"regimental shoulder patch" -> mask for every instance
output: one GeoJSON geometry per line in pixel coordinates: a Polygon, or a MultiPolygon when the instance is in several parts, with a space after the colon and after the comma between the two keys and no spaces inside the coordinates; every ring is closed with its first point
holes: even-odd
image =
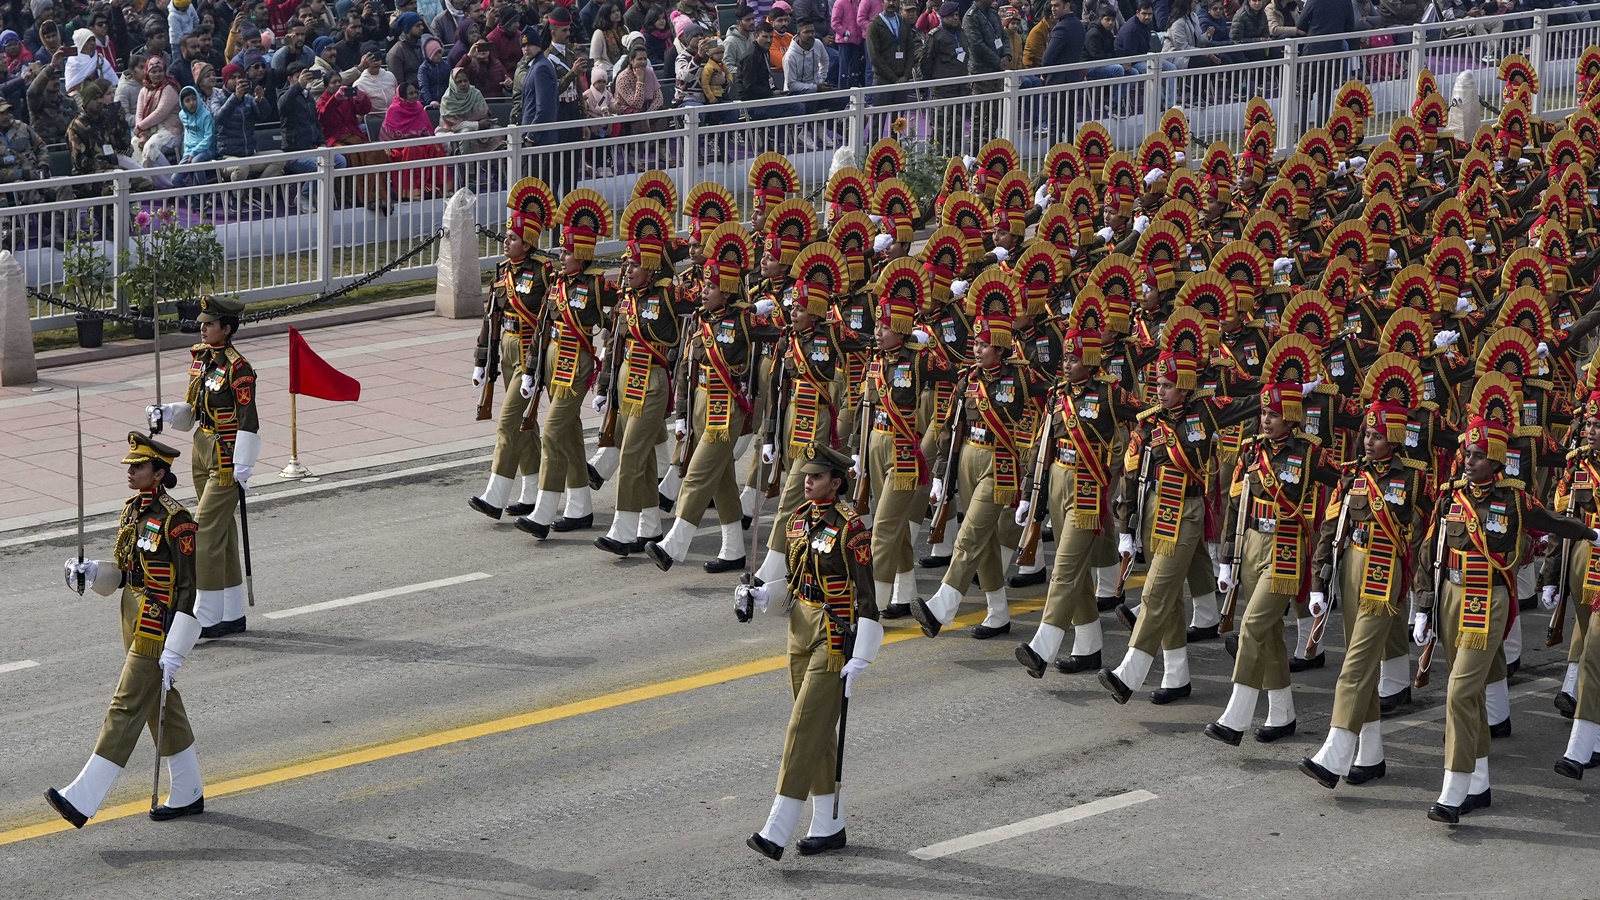
{"type": "Polygon", "coordinates": [[[186,520],[177,525],[170,528],[169,532],[179,552],[185,557],[194,555],[197,528],[196,523],[191,520],[186,520]]]}
{"type": "Polygon", "coordinates": [[[862,566],[867,566],[871,564],[871,532],[867,529],[862,529],[852,526],[852,534],[845,546],[853,556],[856,563],[862,566]]]}
{"type": "Polygon", "coordinates": [[[237,404],[241,406],[247,406],[251,404],[253,399],[253,390],[256,377],[252,374],[235,379],[233,387],[237,404]]]}

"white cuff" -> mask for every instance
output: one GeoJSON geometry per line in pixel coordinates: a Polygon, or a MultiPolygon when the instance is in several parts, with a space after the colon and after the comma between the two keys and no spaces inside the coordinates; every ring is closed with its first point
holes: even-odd
{"type": "Polygon", "coordinates": [[[201,627],[195,617],[187,613],[177,612],[174,616],[165,641],[163,649],[169,650],[186,659],[200,635],[201,627]]]}
{"type": "Polygon", "coordinates": [[[869,663],[874,660],[882,644],[884,634],[884,630],[878,620],[863,618],[857,620],[857,631],[853,648],[852,658],[869,663]]]}
{"type": "Polygon", "coordinates": [[[789,604],[787,598],[787,582],[783,579],[764,581],[762,588],[768,592],[768,601],[764,612],[768,615],[787,616],[789,612],[789,604]]]}
{"type": "Polygon", "coordinates": [[[186,432],[191,430],[195,424],[194,407],[188,403],[171,403],[171,412],[169,422],[170,426],[180,431],[186,432]]]}
{"type": "Polygon", "coordinates": [[[236,434],[232,465],[236,469],[242,467],[254,468],[258,458],[261,443],[258,433],[239,430],[236,434]]]}
{"type": "Polygon", "coordinates": [[[96,577],[89,583],[89,587],[96,593],[105,596],[109,596],[120,588],[123,574],[114,561],[106,560],[97,560],[96,577]]]}

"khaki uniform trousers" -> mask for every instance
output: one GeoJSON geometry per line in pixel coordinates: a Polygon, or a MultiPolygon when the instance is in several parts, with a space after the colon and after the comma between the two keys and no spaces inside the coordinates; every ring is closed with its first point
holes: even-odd
{"type": "Polygon", "coordinates": [[[1366,613],[1361,610],[1359,597],[1368,558],[1363,548],[1348,545],[1340,551],[1340,570],[1336,575],[1340,580],[1341,615],[1345,637],[1345,657],[1336,685],[1330,725],[1358,734],[1366,723],[1380,721],[1381,715],[1379,692],[1380,663],[1390,657],[1390,636],[1398,629],[1403,636],[1410,632],[1405,616],[1386,612],[1366,613]]]}
{"type": "MultiPolygon", "coordinates": [[[[993,498],[995,486],[992,468],[994,450],[969,443],[962,448],[958,463],[961,496],[969,498],[943,582],[964,594],[976,573],[981,589],[987,594],[1005,587],[1002,551],[1017,545],[1023,528],[1016,524],[1012,507],[996,505],[993,498]]],[[[1019,460],[1019,475],[1023,468],[1023,460],[1019,460]]]]}
{"type": "MultiPolygon", "coordinates": [[[[558,398],[552,393],[546,400],[547,410],[541,438],[540,490],[559,493],[569,489],[589,486],[580,415],[584,405],[583,385],[587,384],[594,367],[593,357],[580,350],[577,370],[569,396],[558,398]]],[[[545,385],[552,385],[555,376],[556,355],[553,341],[545,356],[545,385]]]]}
{"type": "Polygon", "coordinates": [[[193,514],[198,528],[194,556],[196,590],[218,591],[243,583],[239,540],[234,515],[238,502],[238,486],[230,479],[226,486],[220,483],[216,438],[214,434],[197,428],[193,444],[192,476],[198,499],[193,514]]]}
{"type": "Polygon", "coordinates": [[[894,435],[890,432],[875,430],[869,436],[866,468],[871,481],[873,511],[871,549],[875,582],[891,583],[896,575],[913,570],[915,560],[910,528],[913,522],[920,522],[927,507],[931,488],[931,478],[911,490],[893,490],[894,466],[894,435]]]}
{"type": "MultiPolygon", "coordinates": [[[[126,651],[124,667],[96,743],[94,754],[124,768],[138,741],[140,730],[148,728],[154,742],[159,714],[162,676],[157,659],[137,654],[130,649],[126,651]]],[[[161,756],[172,756],[188,748],[193,742],[193,735],[181,696],[175,687],[168,691],[162,734],[161,756]]],[[[125,649],[131,646],[134,625],[141,607],[141,592],[124,587],[121,598],[122,630],[125,649]]]]}
{"type": "MultiPolygon", "coordinates": [[[[622,512],[639,512],[655,506],[659,499],[656,457],[656,448],[664,439],[664,420],[671,393],[671,386],[667,371],[659,366],[651,366],[642,410],[636,418],[618,410],[617,421],[619,459],[617,475],[617,511],[622,512]]],[[[619,376],[625,384],[630,361],[623,366],[619,376]]]]}
{"type": "MultiPolygon", "coordinates": [[[[1288,656],[1283,633],[1283,616],[1294,599],[1292,595],[1277,593],[1271,590],[1271,571],[1274,560],[1274,538],[1252,528],[1245,531],[1241,566],[1238,574],[1238,597],[1246,598],[1232,682],[1260,690],[1276,690],[1288,687],[1290,683],[1288,656]]],[[[1302,551],[1302,565],[1309,565],[1309,553],[1302,551]]]]}
{"type": "Polygon", "coordinates": [[[693,395],[693,414],[691,424],[701,436],[697,441],[676,502],[675,510],[679,520],[698,525],[708,507],[715,504],[720,524],[726,525],[741,521],[742,516],[733,450],[746,418],[735,401],[730,411],[729,437],[720,441],[706,441],[704,436],[707,407],[707,395],[703,389],[695,388],[693,395]]]}
{"type": "MultiPolygon", "coordinates": [[[[755,417],[754,428],[756,432],[754,442],[758,448],[773,439],[764,432],[772,413],[774,361],[770,354],[764,354],[760,358],[757,374],[758,383],[757,394],[752,413],[755,417]]],[[[767,488],[769,467],[761,461],[761,453],[752,454],[742,485],[764,493],[767,488]]]]}
{"type": "MultiPolygon", "coordinates": [[[[1209,567],[1210,561],[1204,545],[1204,500],[1199,497],[1186,497],[1180,517],[1179,544],[1171,556],[1155,553],[1150,537],[1157,507],[1153,493],[1147,496],[1140,532],[1148,563],[1148,569],[1142,595],[1142,607],[1130,639],[1130,646],[1155,657],[1163,649],[1186,648],[1186,618],[1181,591],[1197,556],[1209,567]]],[[[1214,580],[1210,590],[1215,590],[1214,580]]]]}
{"type": "Polygon", "coordinates": [[[520,395],[521,379],[524,371],[520,339],[514,335],[503,333],[501,339],[502,378],[504,394],[497,424],[497,433],[491,468],[492,474],[507,478],[535,475],[540,472],[539,443],[540,439],[537,427],[527,432],[521,431],[521,422],[529,401],[520,395]]]}
{"type": "Polygon", "coordinates": [[[1571,639],[1572,648],[1568,660],[1579,664],[1579,676],[1576,694],[1577,705],[1575,718],[1600,723],[1600,641],[1591,640],[1588,632],[1593,621],[1593,608],[1582,601],[1582,585],[1590,547],[1586,544],[1575,553],[1575,563],[1570,567],[1568,604],[1574,614],[1573,631],[1571,639]]]}
{"type": "Polygon", "coordinates": [[[1498,679],[1493,676],[1496,663],[1504,678],[1504,659],[1501,646],[1513,600],[1497,575],[1491,596],[1487,648],[1481,650],[1456,647],[1463,596],[1462,588],[1445,578],[1436,614],[1436,630],[1450,667],[1445,728],[1445,768],[1450,771],[1471,773],[1475,768],[1475,761],[1488,755],[1490,748],[1485,693],[1487,684],[1498,679]]]}
{"type": "Polygon", "coordinates": [[[804,800],[809,796],[833,794],[836,788],[837,748],[837,725],[841,710],[843,682],[839,671],[828,671],[830,654],[823,609],[795,601],[789,613],[789,671],[794,702],[787,730],[776,793],[781,796],[804,800]]]}
{"type": "Polygon", "coordinates": [[[1087,625],[1098,618],[1093,568],[1110,564],[1116,560],[1114,546],[1107,543],[1107,536],[1113,530],[1108,519],[1099,531],[1075,528],[1076,469],[1053,464],[1050,473],[1049,514],[1056,531],[1055,553],[1042,621],[1067,631],[1076,626],[1087,625]],[[1105,559],[1109,547],[1110,560],[1105,559]]]}

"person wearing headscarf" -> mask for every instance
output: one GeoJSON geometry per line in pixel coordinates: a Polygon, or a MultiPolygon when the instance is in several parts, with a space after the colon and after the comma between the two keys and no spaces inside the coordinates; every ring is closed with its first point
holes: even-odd
{"type": "Polygon", "coordinates": [[[21,38],[16,32],[8,29],[0,32],[0,61],[4,64],[6,74],[12,77],[22,74],[28,64],[33,61],[33,56],[23,45],[21,38]]]}
{"type": "MultiPolygon", "coordinates": [[[[419,98],[419,89],[414,83],[401,84],[399,95],[386,111],[379,135],[379,140],[386,143],[433,135],[435,128],[419,98]]],[[[449,189],[449,174],[443,166],[421,167],[403,167],[393,173],[393,190],[400,199],[421,199],[446,193],[449,189]]],[[[390,163],[403,163],[442,158],[446,156],[445,148],[437,143],[391,148],[388,153],[390,163]]]]}
{"type": "MultiPolygon", "coordinates": [[[[197,88],[183,87],[179,94],[179,118],[183,128],[181,164],[207,162],[217,158],[216,132],[214,116],[201,97],[197,88]]],[[[183,184],[205,183],[209,179],[205,172],[178,175],[178,183],[183,184]]]]}
{"type": "Polygon", "coordinates": [[[179,85],[168,75],[165,64],[159,57],[152,57],[147,61],[145,83],[139,95],[137,111],[133,125],[135,147],[140,153],[140,160],[146,167],[170,164],[183,143],[183,127],[179,114],[179,85]]]}
{"type": "Polygon", "coordinates": [[[78,53],[66,59],[64,72],[65,86],[69,94],[74,92],[88,79],[97,78],[107,83],[108,87],[115,84],[118,78],[116,71],[106,59],[95,52],[95,34],[87,28],[80,28],[73,34],[73,41],[78,53]]]}
{"type": "MultiPolygon", "coordinates": [[[[489,110],[486,100],[481,92],[471,84],[465,67],[458,67],[451,75],[448,86],[440,101],[440,112],[439,131],[458,134],[466,132],[492,129],[498,127],[489,110]]],[[[461,153],[471,153],[484,151],[498,144],[498,139],[467,141],[460,145],[461,153]]]]}
{"type": "Polygon", "coordinates": [[[437,108],[448,86],[451,71],[444,59],[443,44],[437,39],[430,36],[423,40],[423,60],[417,72],[417,81],[420,101],[426,107],[437,108]]]}

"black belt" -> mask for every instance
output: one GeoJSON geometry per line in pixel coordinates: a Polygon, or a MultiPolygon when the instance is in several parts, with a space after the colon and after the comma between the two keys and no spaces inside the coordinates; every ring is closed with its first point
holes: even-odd
{"type": "Polygon", "coordinates": [[[795,586],[794,591],[797,599],[810,603],[820,604],[826,599],[823,589],[817,584],[803,582],[795,586]]]}
{"type": "Polygon", "coordinates": [[[124,572],[123,584],[128,587],[141,588],[145,587],[145,578],[144,573],[140,570],[133,570],[124,572]]]}
{"type": "Polygon", "coordinates": [[[1248,517],[1246,522],[1247,528],[1254,530],[1264,535],[1272,535],[1276,533],[1277,518],[1266,518],[1248,517]]]}

